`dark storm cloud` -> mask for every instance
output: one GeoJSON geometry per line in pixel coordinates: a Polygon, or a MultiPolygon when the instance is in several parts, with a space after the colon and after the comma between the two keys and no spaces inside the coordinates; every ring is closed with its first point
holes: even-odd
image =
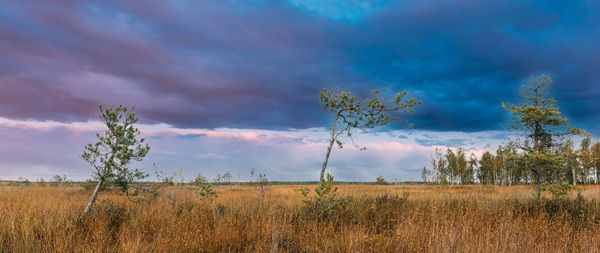
{"type": "Polygon", "coordinates": [[[318,1],[299,2],[259,1],[242,2],[224,1],[156,1],[143,3],[118,1],[92,2],[64,1],[9,1],[0,5],[0,117],[68,121],[94,119],[98,103],[135,105],[143,120],[154,123],[163,122],[182,127],[209,128],[223,127],[277,129],[318,127],[327,126],[329,118],[318,103],[318,93],[322,88],[338,86],[362,95],[374,87],[390,92],[404,90],[421,99],[424,105],[407,118],[418,129],[472,131],[504,128],[505,113],[500,106],[502,102],[516,102],[520,82],[530,74],[550,73],[556,83],[553,91],[563,111],[576,125],[598,133],[600,82],[596,69],[599,64],[600,14],[597,1],[422,1],[411,3],[377,1],[366,11],[324,8],[318,1]]]}

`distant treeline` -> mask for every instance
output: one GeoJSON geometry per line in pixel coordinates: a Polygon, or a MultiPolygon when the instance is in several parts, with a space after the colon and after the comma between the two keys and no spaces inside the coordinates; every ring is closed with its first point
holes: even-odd
{"type": "MultiPolygon", "coordinates": [[[[449,184],[478,184],[501,185],[529,184],[535,182],[535,176],[530,169],[531,161],[519,146],[519,142],[510,142],[503,145],[499,145],[495,152],[486,151],[479,157],[472,153],[467,154],[463,148],[455,148],[437,149],[432,158],[431,170],[424,167],[421,175],[424,182],[428,183],[449,184]]],[[[554,168],[544,170],[543,181],[550,183],[568,182],[574,185],[600,183],[600,140],[592,144],[591,138],[587,136],[580,141],[578,147],[575,146],[573,140],[569,139],[553,147],[551,151],[555,156],[561,158],[556,164],[554,168]]]]}

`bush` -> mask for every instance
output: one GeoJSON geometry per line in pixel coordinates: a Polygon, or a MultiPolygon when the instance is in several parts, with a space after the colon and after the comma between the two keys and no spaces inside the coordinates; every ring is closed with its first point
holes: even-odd
{"type": "Polygon", "coordinates": [[[307,199],[303,200],[305,205],[304,211],[311,216],[315,216],[320,220],[326,220],[334,216],[350,212],[353,208],[348,200],[337,195],[337,187],[334,186],[333,176],[329,172],[326,176],[327,180],[321,179],[318,187],[314,189],[315,195],[312,197],[309,196],[309,191],[306,189],[301,189],[303,196],[307,199]]]}
{"type": "Polygon", "coordinates": [[[194,185],[202,185],[207,183],[208,181],[203,175],[199,173],[195,178],[193,182],[194,185]]]}
{"type": "Polygon", "coordinates": [[[218,197],[217,193],[214,190],[212,186],[212,184],[208,184],[206,183],[201,185],[201,188],[198,194],[205,198],[210,200],[211,198],[216,197],[214,198],[218,197]]]}
{"type": "Polygon", "coordinates": [[[574,186],[565,181],[565,182],[550,185],[547,189],[553,196],[556,199],[562,198],[566,196],[570,191],[574,189],[574,186]]]}
{"type": "Polygon", "coordinates": [[[377,177],[376,180],[375,184],[380,185],[387,185],[388,183],[383,176],[381,176],[381,175],[377,177]]]}

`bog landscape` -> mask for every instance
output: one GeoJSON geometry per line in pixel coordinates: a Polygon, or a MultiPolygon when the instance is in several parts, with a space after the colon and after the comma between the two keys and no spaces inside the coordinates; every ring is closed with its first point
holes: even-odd
{"type": "Polygon", "coordinates": [[[600,252],[600,103],[600,80],[597,76],[600,4],[587,1],[500,2],[494,1],[287,1],[150,1],[142,5],[131,2],[0,2],[0,177],[0,252],[600,252]]]}

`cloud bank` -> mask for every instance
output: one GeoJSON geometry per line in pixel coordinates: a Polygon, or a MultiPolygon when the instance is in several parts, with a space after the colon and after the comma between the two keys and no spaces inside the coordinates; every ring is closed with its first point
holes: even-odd
{"type": "MultiPolygon", "coordinates": [[[[182,129],[165,124],[143,125],[138,126],[151,147],[150,153],[143,162],[135,165],[152,175],[160,169],[170,175],[182,168],[185,179],[190,180],[200,173],[210,178],[230,171],[236,180],[250,180],[249,170],[254,167],[258,173],[265,173],[270,180],[295,181],[317,181],[327,145],[328,131],[318,128],[290,131],[222,128],[218,129],[182,129]]],[[[478,132],[476,138],[471,134],[456,132],[436,132],[415,130],[407,131],[400,130],[388,132],[358,133],[355,137],[355,142],[368,149],[361,151],[349,145],[342,149],[334,148],[327,168],[338,180],[351,181],[371,181],[380,174],[392,181],[418,181],[422,166],[429,166],[429,159],[435,148],[464,146],[469,152],[478,154],[485,148],[481,143],[500,143],[505,140],[498,137],[498,133],[493,131],[478,132]]],[[[92,168],[79,157],[85,144],[96,141],[95,133],[103,131],[101,123],[96,121],[67,123],[43,121],[22,121],[0,118],[0,138],[4,141],[0,147],[0,163],[1,180],[13,180],[24,177],[34,180],[41,178],[49,179],[55,175],[66,175],[73,180],[84,180],[91,176],[92,168]]]]}
{"type": "Polygon", "coordinates": [[[556,82],[553,91],[562,109],[578,126],[598,134],[599,108],[600,78],[596,73],[600,51],[596,44],[600,37],[600,12],[596,1],[393,1],[330,1],[295,0],[291,1],[152,1],[143,3],[114,1],[92,2],[68,1],[10,1],[0,4],[0,90],[0,116],[8,118],[47,120],[68,122],[94,120],[98,104],[120,104],[135,105],[146,124],[167,123],[178,127],[207,128],[299,129],[326,126],[330,117],[319,106],[318,93],[322,88],[338,86],[363,95],[373,88],[380,88],[389,93],[405,90],[423,100],[424,106],[410,117],[418,129],[442,131],[479,131],[503,129],[504,112],[500,106],[501,102],[517,102],[519,83],[530,74],[550,73],[556,82]]]}
{"type": "MultiPolygon", "coordinates": [[[[564,114],[572,120],[573,125],[599,135],[600,79],[596,70],[600,63],[600,14],[598,1],[440,1],[316,1],[312,0],[194,1],[149,0],[142,3],[131,1],[5,1],[0,4],[0,168],[2,179],[26,176],[31,178],[65,174],[81,179],[89,177],[89,170],[77,155],[102,127],[97,121],[98,104],[135,106],[153,148],[148,161],[170,170],[183,167],[187,177],[199,172],[212,176],[229,170],[243,178],[252,166],[278,180],[315,180],[325,148],[326,130],[332,118],[319,105],[318,94],[323,88],[339,87],[363,96],[376,87],[389,95],[404,90],[424,102],[414,114],[400,116],[415,124],[409,131],[401,123],[359,137],[368,150],[361,153],[351,148],[333,151],[330,169],[342,180],[370,180],[380,173],[391,180],[419,179],[417,170],[428,163],[431,150],[437,146],[464,146],[475,151],[507,140],[504,123],[508,116],[501,107],[501,102],[519,102],[518,87],[530,74],[548,73],[555,81],[552,90],[564,114]]],[[[152,164],[140,164],[147,169],[152,164]]]]}

